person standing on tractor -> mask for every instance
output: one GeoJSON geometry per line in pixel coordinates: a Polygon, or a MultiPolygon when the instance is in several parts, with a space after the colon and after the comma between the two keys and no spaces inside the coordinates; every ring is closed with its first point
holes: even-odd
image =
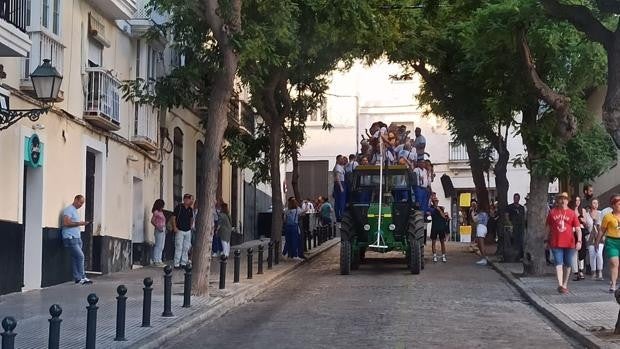
{"type": "Polygon", "coordinates": [[[426,165],[424,160],[418,160],[417,164],[418,166],[413,170],[417,178],[417,182],[415,188],[415,196],[416,202],[421,210],[425,213],[428,211],[428,176],[426,168],[425,170],[426,165]]]}
{"type": "Polygon", "coordinates": [[[441,251],[442,253],[441,260],[443,263],[447,263],[446,252],[446,248],[445,244],[447,221],[446,217],[447,217],[443,207],[438,205],[440,201],[436,198],[432,199],[431,213],[432,221],[431,228],[432,252],[433,254],[432,261],[437,263],[438,259],[436,252],[436,242],[439,237],[441,247],[441,251]]]}
{"type": "Polygon", "coordinates": [[[335,202],[335,213],[337,222],[340,222],[342,217],[346,202],[345,179],[345,171],[343,166],[343,162],[342,155],[338,155],[336,159],[336,163],[333,170],[334,185],[333,188],[333,195],[335,202]]]}

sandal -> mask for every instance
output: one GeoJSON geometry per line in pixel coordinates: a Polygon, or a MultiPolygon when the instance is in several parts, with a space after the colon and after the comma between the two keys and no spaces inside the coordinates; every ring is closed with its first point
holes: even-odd
{"type": "Polygon", "coordinates": [[[584,272],[579,272],[578,274],[579,280],[584,280],[585,278],[584,274],[582,273],[584,272]]]}
{"type": "Polygon", "coordinates": [[[568,288],[560,286],[559,291],[562,294],[568,294],[569,292],[568,288]]]}
{"type": "Polygon", "coordinates": [[[571,280],[575,281],[579,281],[581,280],[579,274],[575,273],[573,279],[571,280]]]}

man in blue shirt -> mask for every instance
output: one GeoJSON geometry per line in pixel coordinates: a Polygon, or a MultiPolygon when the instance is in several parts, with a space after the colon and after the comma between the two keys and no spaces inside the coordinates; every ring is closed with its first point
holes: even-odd
{"type": "Polygon", "coordinates": [[[84,255],[82,250],[81,229],[80,227],[91,223],[86,221],[81,221],[78,211],[84,204],[85,200],[84,196],[80,195],[76,195],[72,204],[63,210],[63,217],[62,236],[64,246],[69,249],[72,259],[72,266],[73,276],[75,283],[84,284],[90,284],[93,282],[87,278],[86,278],[84,270],[84,255]]]}

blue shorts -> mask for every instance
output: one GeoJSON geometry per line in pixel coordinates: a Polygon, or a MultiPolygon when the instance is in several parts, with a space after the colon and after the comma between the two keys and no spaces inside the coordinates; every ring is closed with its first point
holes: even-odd
{"type": "Polygon", "coordinates": [[[566,267],[571,267],[573,258],[574,258],[576,251],[574,248],[552,248],[551,250],[554,258],[554,262],[555,266],[559,266],[563,265],[566,267]]]}

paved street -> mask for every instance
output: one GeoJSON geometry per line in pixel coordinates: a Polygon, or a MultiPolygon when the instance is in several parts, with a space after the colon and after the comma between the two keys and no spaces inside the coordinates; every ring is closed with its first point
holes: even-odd
{"type": "Polygon", "coordinates": [[[406,348],[423,347],[460,348],[568,348],[574,346],[529,305],[491,268],[473,265],[476,256],[453,244],[447,264],[427,265],[426,270],[419,276],[409,274],[400,260],[372,260],[347,277],[338,274],[339,249],[335,248],[297,271],[289,279],[258,297],[252,302],[237,308],[224,316],[164,346],[168,348],[406,348]]]}

